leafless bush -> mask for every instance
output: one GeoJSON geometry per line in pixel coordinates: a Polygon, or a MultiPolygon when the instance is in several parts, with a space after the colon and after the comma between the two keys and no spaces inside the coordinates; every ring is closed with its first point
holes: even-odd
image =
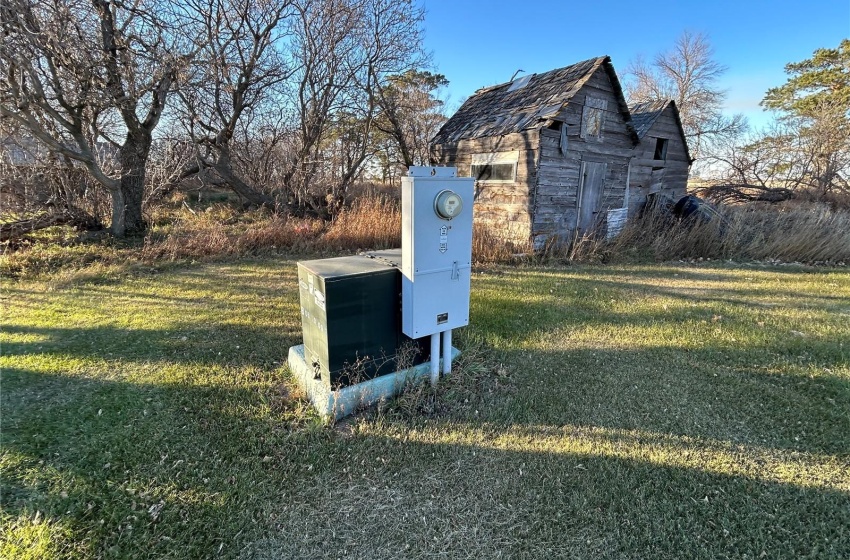
{"type": "Polygon", "coordinates": [[[47,227],[60,224],[69,224],[85,229],[99,229],[108,215],[109,201],[105,191],[98,189],[92,178],[78,165],[47,150],[30,138],[20,134],[20,130],[6,122],[0,122],[0,224],[0,240],[19,242],[22,236],[47,227]]]}

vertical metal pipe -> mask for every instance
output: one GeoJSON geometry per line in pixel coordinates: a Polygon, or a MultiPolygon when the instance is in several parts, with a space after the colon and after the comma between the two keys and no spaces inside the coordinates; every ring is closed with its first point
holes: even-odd
{"type": "Polygon", "coordinates": [[[445,375],[451,373],[452,351],[452,330],[450,329],[442,332],[442,350],[443,356],[442,373],[445,375]]]}
{"type": "Polygon", "coordinates": [[[439,380],[440,350],[440,333],[435,333],[431,335],[430,370],[431,386],[436,386],[439,380]]]}

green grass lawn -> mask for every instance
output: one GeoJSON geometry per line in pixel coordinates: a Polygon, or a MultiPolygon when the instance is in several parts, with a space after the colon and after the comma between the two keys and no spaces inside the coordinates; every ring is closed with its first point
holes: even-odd
{"type": "Polygon", "coordinates": [[[2,292],[2,498],[0,558],[100,557],[383,558],[850,558],[850,271],[715,265],[673,265],[487,269],[473,276],[472,324],[454,337],[464,356],[436,395],[426,388],[334,427],[325,427],[292,385],[285,363],[288,347],[301,342],[295,260],[267,259],[122,272],[118,269],[59,275],[48,281],[4,281],[2,292]]]}

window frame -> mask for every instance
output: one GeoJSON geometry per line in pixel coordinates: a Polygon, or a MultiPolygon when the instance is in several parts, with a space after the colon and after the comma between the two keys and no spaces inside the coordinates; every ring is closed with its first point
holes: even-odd
{"type": "Polygon", "coordinates": [[[653,160],[658,161],[666,161],[668,151],[669,143],[669,139],[665,138],[655,137],[656,143],[653,158],[653,160]],[[659,147],[661,157],[655,157],[659,155],[659,147]]]}
{"type": "Polygon", "coordinates": [[[603,141],[604,137],[604,130],[605,112],[607,109],[608,100],[602,98],[587,96],[585,102],[582,112],[581,139],[590,140],[603,141]],[[591,122],[598,123],[594,130],[598,132],[591,134],[589,128],[591,122]]]}
{"type": "Polygon", "coordinates": [[[473,154],[470,164],[470,176],[478,182],[490,184],[507,184],[516,183],[518,159],[519,152],[515,150],[507,152],[494,152],[473,154]],[[510,171],[511,179],[478,179],[479,173],[475,172],[476,167],[492,167],[496,165],[503,166],[510,166],[510,171]]]}

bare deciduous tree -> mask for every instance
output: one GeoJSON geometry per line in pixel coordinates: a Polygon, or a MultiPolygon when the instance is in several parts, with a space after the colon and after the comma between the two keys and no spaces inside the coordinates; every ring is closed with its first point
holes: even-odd
{"type": "Polygon", "coordinates": [[[129,4],[107,0],[5,0],[0,11],[0,115],[24,128],[53,152],[83,165],[94,178],[110,192],[112,200],[112,232],[117,236],[145,230],[142,205],[146,166],[154,132],[165,109],[168,96],[196,48],[186,27],[188,18],[172,3],[142,0],[129,4]],[[114,158],[98,158],[99,152],[110,151],[114,158]],[[104,164],[104,160],[114,159],[114,171],[104,164]]]}
{"type": "Polygon", "coordinates": [[[427,165],[430,159],[429,142],[447,118],[441,112],[443,102],[434,96],[434,92],[449,83],[443,75],[419,70],[411,70],[402,74],[389,77],[386,84],[377,89],[380,109],[376,125],[391,141],[392,146],[390,150],[395,153],[387,164],[395,164],[407,167],[414,165],[427,165]]]}
{"type": "Polygon", "coordinates": [[[374,122],[378,108],[377,89],[385,84],[388,77],[416,67],[422,62],[420,26],[424,13],[409,0],[296,0],[298,13],[293,42],[293,58],[298,69],[290,95],[298,123],[284,177],[299,205],[309,204],[316,212],[319,204],[339,199],[361,171],[364,163],[374,152],[374,122]],[[324,184],[324,196],[316,196],[315,183],[324,184]]]}
{"type": "Polygon", "coordinates": [[[390,76],[404,76],[422,64],[421,39],[422,9],[409,0],[187,0],[173,3],[156,0],[138,0],[129,4],[113,0],[4,0],[0,7],[0,118],[22,128],[70,166],[86,170],[112,197],[112,232],[119,236],[145,229],[142,206],[180,181],[229,187],[253,204],[279,205],[321,214],[344,197],[349,186],[362,175],[365,165],[376,154],[381,134],[375,121],[393,112],[395,134],[404,142],[405,159],[424,158],[419,132],[401,129],[417,127],[412,110],[397,103],[407,92],[394,92],[390,76]],[[146,178],[155,177],[160,187],[146,189],[146,178]]]}
{"type": "Polygon", "coordinates": [[[678,108],[683,126],[692,154],[700,158],[708,146],[726,136],[737,134],[747,126],[742,115],[726,116],[722,111],[726,92],[718,87],[718,81],[727,68],[713,60],[714,52],[708,39],[704,34],[685,31],[676,40],[672,49],[656,55],[650,64],[640,57],[628,64],[626,71],[626,95],[631,103],[662,99],[674,99],[678,108]]]}
{"type": "Polygon", "coordinates": [[[288,19],[293,13],[289,1],[257,0],[192,0],[194,7],[203,19],[204,46],[193,67],[191,83],[180,91],[184,126],[198,149],[196,160],[182,172],[182,178],[196,176],[207,183],[231,188],[251,204],[273,206],[274,200],[237,171],[238,161],[233,150],[245,151],[260,132],[252,128],[265,112],[273,112],[279,85],[291,75],[290,65],[281,54],[288,19]]]}

